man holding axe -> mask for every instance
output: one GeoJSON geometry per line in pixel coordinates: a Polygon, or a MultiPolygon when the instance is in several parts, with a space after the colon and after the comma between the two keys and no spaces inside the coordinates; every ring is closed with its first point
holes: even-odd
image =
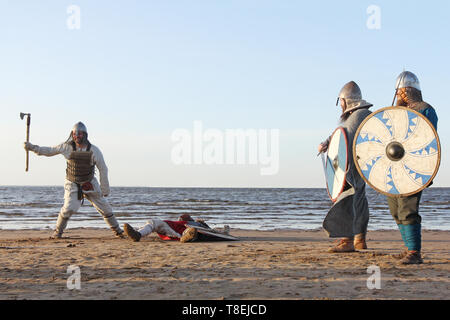
{"type": "Polygon", "coordinates": [[[70,133],[68,140],[54,147],[45,147],[32,144],[28,141],[23,144],[26,151],[30,150],[34,152],[38,155],[51,156],[62,154],[67,160],[66,179],[64,187],[65,192],[64,199],[64,204],[60,211],[52,238],[61,238],[65,228],[71,215],[77,212],[85,198],[89,200],[103,217],[105,221],[117,237],[122,237],[123,231],[120,227],[106,198],[110,192],[108,177],[108,170],[101,152],[99,148],[89,142],[86,126],[81,122],[77,122],[70,133]],[[97,167],[99,174],[100,184],[94,176],[95,172],[95,167],[97,167]]]}

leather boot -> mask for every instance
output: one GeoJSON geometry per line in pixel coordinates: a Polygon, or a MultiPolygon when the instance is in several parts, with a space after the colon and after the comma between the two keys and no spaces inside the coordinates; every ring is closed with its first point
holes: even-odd
{"type": "Polygon", "coordinates": [[[196,240],[198,234],[197,229],[196,229],[192,227],[189,227],[184,230],[180,239],[180,242],[191,242],[196,240]]]}
{"type": "Polygon", "coordinates": [[[354,252],[355,250],[353,242],[353,239],[346,238],[342,238],[337,245],[329,249],[328,252],[333,253],[350,252],[354,252]]]}
{"type": "Polygon", "coordinates": [[[410,250],[409,249],[406,255],[400,262],[405,265],[414,264],[422,264],[423,262],[422,258],[421,257],[420,251],[410,250]]]}
{"type": "Polygon", "coordinates": [[[50,238],[53,239],[61,239],[62,237],[62,235],[66,227],[69,220],[69,219],[64,217],[60,214],[58,217],[54,232],[50,238]]]}
{"type": "Polygon", "coordinates": [[[114,215],[112,213],[110,216],[106,217],[104,217],[104,220],[111,229],[116,237],[120,238],[124,238],[123,231],[120,227],[114,215]]]}
{"type": "Polygon", "coordinates": [[[354,240],[354,248],[359,250],[366,249],[367,249],[366,238],[366,234],[364,233],[359,234],[355,235],[354,240]]]}
{"type": "Polygon", "coordinates": [[[141,237],[142,237],[140,233],[133,228],[132,226],[127,223],[125,223],[124,226],[124,231],[127,236],[131,239],[136,242],[140,241],[141,237]]]}
{"type": "Polygon", "coordinates": [[[396,259],[400,259],[399,260],[404,258],[406,257],[408,253],[408,249],[405,248],[402,252],[397,254],[393,254],[392,257],[396,259]]]}

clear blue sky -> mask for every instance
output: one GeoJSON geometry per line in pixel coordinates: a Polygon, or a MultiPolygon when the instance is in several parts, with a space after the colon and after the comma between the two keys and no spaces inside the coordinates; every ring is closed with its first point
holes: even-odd
{"type": "Polygon", "coordinates": [[[397,75],[405,68],[419,76],[425,100],[435,107],[439,117],[439,133],[443,150],[441,168],[435,181],[435,186],[448,186],[450,179],[448,140],[450,133],[449,118],[450,58],[450,5],[448,1],[335,1],[319,2],[244,0],[127,1],[42,1],[0,0],[0,100],[2,111],[0,119],[2,151],[0,177],[0,185],[62,185],[66,165],[62,157],[44,158],[30,155],[30,172],[24,173],[25,153],[21,145],[25,138],[25,121],[19,120],[19,112],[32,112],[31,142],[40,145],[55,145],[65,140],[73,124],[81,120],[87,125],[92,143],[101,148],[109,168],[111,186],[325,187],[323,172],[316,150],[318,143],[328,136],[338,124],[339,110],[335,105],[337,93],[346,82],[353,80],[360,85],[364,98],[374,104],[374,110],[391,104],[397,75]],[[175,166],[171,161],[171,134],[177,127],[192,130],[193,120],[201,120],[204,126],[221,130],[237,128],[280,129],[280,169],[278,175],[260,176],[258,166],[183,165],[175,166]],[[381,30],[369,30],[366,25],[369,15],[366,11],[371,4],[381,8],[381,30]],[[73,4],[81,8],[81,29],[69,30],[66,24],[68,17],[67,8],[73,4]]]}

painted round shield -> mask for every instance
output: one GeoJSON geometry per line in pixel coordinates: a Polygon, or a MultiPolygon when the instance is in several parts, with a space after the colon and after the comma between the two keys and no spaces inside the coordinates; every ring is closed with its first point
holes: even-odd
{"type": "Polygon", "coordinates": [[[348,158],[347,147],[348,143],[346,133],[342,127],[338,127],[334,132],[331,137],[328,148],[326,159],[325,169],[327,186],[327,190],[331,200],[335,202],[342,192],[344,188],[346,180],[346,174],[348,163],[348,158]]]}
{"type": "Polygon", "coordinates": [[[439,138],[435,129],[429,120],[421,114],[409,108],[397,106],[381,108],[370,115],[362,122],[357,131],[353,143],[353,157],[358,171],[366,182],[377,191],[391,197],[404,197],[419,192],[429,185],[437,173],[440,163],[440,145],[439,138]]]}

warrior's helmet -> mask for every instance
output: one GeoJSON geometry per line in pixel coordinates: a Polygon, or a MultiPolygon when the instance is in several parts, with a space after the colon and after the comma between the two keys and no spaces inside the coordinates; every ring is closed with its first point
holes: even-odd
{"type": "Polygon", "coordinates": [[[87,134],[87,129],[85,125],[81,122],[79,122],[75,124],[72,129],[72,133],[74,133],[83,132],[87,134]]]}
{"type": "Polygon", "coordinates": [[[81,122],[77,122],[73,127],[71,131],[69,136],[68,141],[73,141],[73,139],[72,134],[75,133],[83,132],[84,133],[83,138],[83,143],[87,143],[88,141],[88,134],[86,126],[81,122]]]}
{"type": "Polygon", "coordinates": [[[362,96],[361,91],[359,87],[354,81],[351,81],[344,85],[339,94],[339,99],[342,99],[347,100],[345,99],[362,100],[362,96]]]}
{"type": "Polygon", "coordinates": [[[350,81],[344,85],[340,92],[337,100],[336,105],[338,105],[340,99],[345,101],[345,109],[342,114],[346,114],[351,111],[362,108],[368,108],[373,105],[362,99],[362,94],[360,89],[358,85],[354,81],[350,81]]]}
{"type": "Polygon", "coordinates": [[[417,77],[414,73],[408,71],[404,71],[397,77],[396,88],[397,89],[399,89],[409,87],[415,88],[420,91],[421,91],[419,81],[417,77]]]}
{"type": "Polygon", "coordinates": [[[415,74],[409,71],[403,71],[397,78],[396,85],[396,89],[395,96],[399,95],[401,97],[401,101],[397,101],[397,105],[403,105],[404,103],[409,104],[413,102],[422,101],[422,97],[420,85],[418,78],[415,74]]]}

